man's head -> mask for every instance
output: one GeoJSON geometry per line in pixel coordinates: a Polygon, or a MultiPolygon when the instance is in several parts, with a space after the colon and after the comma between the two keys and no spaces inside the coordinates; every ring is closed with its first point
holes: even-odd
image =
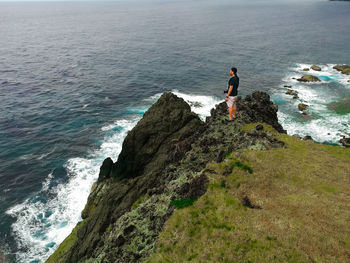
{"type": "Polygon", "coordinates": [[[234,67],[230,69],[230,74],[231,76],[235,76],[237,72],[237,68],[234,67]]]}

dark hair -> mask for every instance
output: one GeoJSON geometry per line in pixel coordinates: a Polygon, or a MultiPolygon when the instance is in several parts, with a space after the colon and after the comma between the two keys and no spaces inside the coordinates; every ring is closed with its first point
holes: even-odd
{"type": "Polygon", "coordinates": [[[231,68],[232,72],[236,74],[237,72],[237,68],[233,67],[231,68]]]}

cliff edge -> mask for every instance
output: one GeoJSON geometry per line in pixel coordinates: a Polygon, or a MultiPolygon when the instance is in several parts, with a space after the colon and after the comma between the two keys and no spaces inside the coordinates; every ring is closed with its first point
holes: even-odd
{"type": "MultiPolygon", "coordinates": [[[[93,186],[87,203],[82,213],[82,219],[47,262],[139,262],[182,262],[188,260],[208,262],[232,261],[245,262],[261,256],[262,261],[269,258],[264,253],[277,257],[277,262],[283,262],[289,257],[308,261],[315,258],[313,254],[307,257],[307,251],[296,241],[284,246],[277,242],[258,243],[259,249],[254,249],[255,243],[250,247],[251,240],[258,240],[259,234],[268,236],[274,241],[278,233],[276,227],[289,219],[276,216],[277,207],[288,211],[289,217],[294,208],[283,203],[290,201],[303,204],[317,195],[323,203],[319,204],[329,216],[340,211],[325,205],[337,200],[337,208],[349,210],[349,196],[344,191],[349,188],[350,160],[349,150],[338,147],[320,145],[287,135],[277,120],[277,106],[272,103],[268,94],[257,91],[237,101],[238,117],[234,122],[226,122],[227,109],[225,103],[218,104],[203,123],[185,101],[171,93],[164,93],[160,98],[144,115],[142,119],[126,137],[120,154],[116,163],[109,157],[102,164],[98,181],[93,186]],[[330,175],[335,172],[334,167],[343,169],[333,179],[330,175]],[[266,224],[255,225],[257,218],[263,217],[266,224]],[[304,192],[308,185],[315,193],[304,192]],[[273,254],[279,246],[283,254],[273,254]],[[299,178],[302,171],[311,176],[299,178]],[[288,193],[292,197],[283,199],[283,193],[288,193]],[[335,191],[339,198],[329,197],[335,191]],[[250,254],[246,251],[250,248],[257,252],[250,254]],[[326,161],[318,165],[317,159],[326,161]],[[289,250],[297,251],[295,257],[289,250]],[[269,226],[273,234],[267,234],[269,226]],[[326,176],[319,175],[322,170],[326,176]]],[[[346,248],[349,244],[349,231],[345,230],[339,240],[345,244],[343,250],[339,249],[335,252],[347,256],[346,248]]],[[[350,229],[347,221],[342,219],[329,226],[350,229]]],[[[324,215],[309,204],[309,208],[313,216],[324,215]]],[[[293,227],[303,224],[303,218],[296,218],[293,227]]],[[[348,212],[343,212],[344,218],[350,216],[348,212]]],[[[284,229],[287,237],[296,238],[288,235],[288,229],[284,229]]]]}

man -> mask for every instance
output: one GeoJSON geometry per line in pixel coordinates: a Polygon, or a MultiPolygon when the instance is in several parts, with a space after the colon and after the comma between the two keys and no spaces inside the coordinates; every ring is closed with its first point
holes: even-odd
{"type": "Polygon", "coordinates": [[[237,75],[237,68],[232,67],[230,71],[230,75],[232,76],[229,81],[228,84],[228,90],[224,93],[227,93],[225,100],[227,104],[229,113],[229,120],[231,121],[236,118],[237,111],[236,104],[237,99],[239,82],[239,78],[237,75]]]}

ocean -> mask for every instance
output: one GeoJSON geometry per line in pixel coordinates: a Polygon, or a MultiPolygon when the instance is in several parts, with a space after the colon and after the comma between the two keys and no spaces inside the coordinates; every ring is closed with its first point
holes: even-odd
{"type": "Polygon", "coordinates": [[[341,74],[332,68],[335,64],[350,64],[350,3],[321,0],[249,0],[184,0],[134,0],[130,1],[44,2],[0,2],[0,203],[0,248],[11,255],[18,262],[43,263],[71,231],[79,220],[93,182],[97,179],[100,166],[105,157],[110,157],[116,162],[124,137],[163,92],[172,91],[190,103],[199,102],[202,107],[192,109],[204,119],[214,105],[223,100],[231,66],[237,67],[240,80],[239,94],[245,96],[255,90],[267,91],[275,103],[279,105],[279,119],[289,134],[310,135],[319,143],[338,144],[340,137],[350,132],[350,113],[336,113],[328,107],[329,103],[350,97],[350,76],[341,74]],[[300,83],[294,79],[304,74],[303,68],[318,64],[322,70],[309,72],[319,77],[322,82],[310,84],[300,83]],[[298,112],[297,104],[303,102],[310,105],[308,118],[298,112]],[[300,94],[297,100],[285,94],[288,84],[300,94]]]}

